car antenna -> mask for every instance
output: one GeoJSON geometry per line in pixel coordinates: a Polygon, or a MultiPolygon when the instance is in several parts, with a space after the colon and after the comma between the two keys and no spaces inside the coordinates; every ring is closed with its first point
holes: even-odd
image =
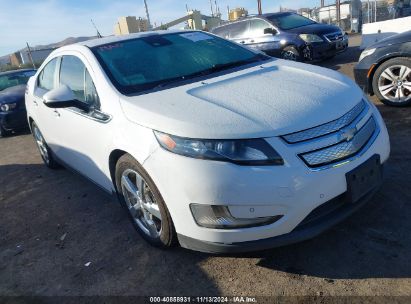
{"type": "Polygon", "coordinates": [[[92,18],[91,21],[91,22],[95,29],[96,29],[97,33],[97,37],[99,38],[103,38],[95,24],[92,18]]]}

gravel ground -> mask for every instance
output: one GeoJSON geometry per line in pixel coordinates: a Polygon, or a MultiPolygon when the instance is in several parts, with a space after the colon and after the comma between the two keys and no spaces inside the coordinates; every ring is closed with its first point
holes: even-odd
{"type": "MultiPolygon", "coordinates": [[[[315,239],[291,246],[253,254],[230,256],[212,256],[179,248],[167,252],[155,249],[146,244],[134,230],[120,206],[104,193],[83,178],[67,170],[50,171],[43,166],[31,136],[23,134],[0,140],[0,295],[58,296],[75,295],[165,295],[224,295],[275,296],[292,295],[335,296],[411,295],[411,191],[408,184],[411,179],[411,108],[399,109],[389,108],[375,101],[387,122],[392,142],[392,153],[384,186],[369,204],[343,223],[315,239]]],[[[359,37],[353,37],[348,52],[321,64],[352,76],[352,68],[359,55],[359,37]]]]}

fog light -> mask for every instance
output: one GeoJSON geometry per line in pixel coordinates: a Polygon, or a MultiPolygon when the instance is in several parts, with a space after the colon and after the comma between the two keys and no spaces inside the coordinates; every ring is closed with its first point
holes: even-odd
{"type": "Polygon", "coordinates": [[[11,103],[9,104],[2,104],[0,107],[1,111],[6,112],[7,112],[16,108],[17,104],[15,103],[11,103]]]}
{"type": "Polygon", "coordinates": [[[194,218],[197,224],[202,227],[218,229],[228,229],[245,228],[261,226],[268,225],[273,223],[277,221],[283,217],[283,215],[279,215],[266,217],[250,218],[234,218],[231,214],[227,206],[206,205],[196,204],[191,204],[190,207],[194,218]]]}

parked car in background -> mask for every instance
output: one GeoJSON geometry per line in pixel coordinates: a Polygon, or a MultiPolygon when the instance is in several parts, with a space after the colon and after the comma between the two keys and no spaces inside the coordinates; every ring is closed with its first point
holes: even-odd
{"type": "Polygon", "coordinates": [[[339,27],[325,24],[321,24],[297,14],[289,12],[266,14],[243,18],[238,21],[226,24],[216,28],[211,31],[213,33],[224,38],[243,44],[272,56],[295,61],[307,61],[328,59],[347,49],[348,45],[348,37],[339,27]]]}
{"type": "Polygon", "coordinates": [[[411,105],[411,31],[400,33],[382,40],[377,43],[370,46],[362,52],[358,63],[355,67],[355,78],[358,84],[368,93],[372,95],[376,95],[384,104],[391,106],[406,106],[411,105]]]}
{"type": "Polygon", "coordinates": [[[24,69],[25,70],[9,71],[0,73],[0,137],[5,136],[16,130],[20,130],[27,127],[27,118],[24,97],[27,80],[36,73],[36,70],[24,69]]]}
{"type": "Polygon", "coordinates": [[[179,242],[183,247],[207,252],[252,251],[298,242],[315,236],[342,220],[367,202],[382,183],[382,167],[389,156],[390,148],[387,129],[376,107],[368,101],[358,86],[340,73],[312,65],[275,59],[208,33],[193,31],[159,31],[98,39],[60,48],[47,58],[35,76],[29,80],[26,101],[28,116],[33,134],[44,162],[51,169],[62,163],[79,172],[107,191],[118,196],[138,232],[151,244],[167,248],[179,242]]]}

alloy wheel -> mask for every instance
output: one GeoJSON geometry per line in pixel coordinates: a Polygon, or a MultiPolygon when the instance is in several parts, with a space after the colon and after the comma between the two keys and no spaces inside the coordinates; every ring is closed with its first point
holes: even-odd
{"type": "Polygon", "coordinates": [[[297,56],[293,51],[289,50],[288,51],[284,51],[283,54],[283,59],[287,60],[296,61],[297,61],[297,56]]]}
{"type": "Polygon", "coordinates": [[[409,101],[411,98],[411,68],[404,65],[395,65],[387,68],[382,72],[378,80],[378,87],[379,91],[384,98],[392,102],[399,103],[403,103],[409,101]]]}
{"type": "Polygon", "coordinates": [[[160,237],[162,230],[162,219],[159,207],[150,188],[142,176],[132,169],[128,169],[123,172],[121,179],[121,186],[123,195],[128,209],[133,219],[143,232],[148,236],[154,238],[160,237]]]}

